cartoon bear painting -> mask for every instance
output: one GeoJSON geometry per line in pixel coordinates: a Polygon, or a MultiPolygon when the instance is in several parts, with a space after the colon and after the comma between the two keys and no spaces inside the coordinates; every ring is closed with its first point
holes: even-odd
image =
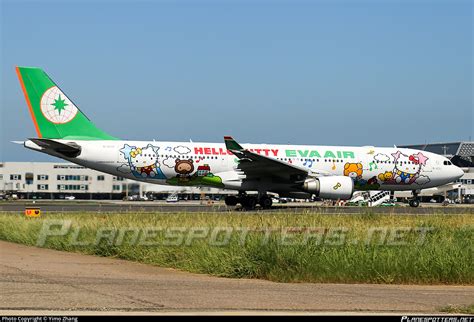
{"type": "Polygon", "coordinates": [[[363,168],[362,163],[346,163],[344,166],[344,176],[348,176],[354,180],[355,181],[356,181],[362,178],[363,170],[363,168]]]}
{"type": "Polygon", "coordinates": [[[378,179],[383,182],[390,181],[391,181],[393,177],[393,173],[391,171],[387,171],[383,173],[381,173],[378,175],[378,179]]]}
{"type": "Polygon", "coordinates": [[[125,144],[124,148],[120,150],[126,160],[127,160],[130,171],[135,177],[140,178],[165,179],[166,178],[160,168],[158,160],[158,150],[159,148],[149,144],[145,147],[140,147],[132,146],[125,144]]]}
{"type": "Polygon", "coordinates": [[[343,174],[353,179],[355,189],[360,190],[374,190],[379,188],[380,186],[378,182],[376,177],[374,176],[368,180],[362,179],[363,171],[363,167],[362,163],[346,163],[344,166],[344,170],[343,174]]]}
{"type": "MultiPolygon", "coordinates": [[[[180,159],[178,158],[174,160],[174,171],[178,174],[174,177],[168,179],[167,183],[172,185],[189,186],[203,186],[224,187],[221,177],[215,175],[211,172],[211,168],[209,164],[204,164],[199,166],[195,170],[194,159],[180,159]]],[[[166,165],[171,168],[171,163],[170,165],[166,165]]]]}
{"type": "Polygon", "coordinates": [[[194,166],[193,161],[192,159],[182,160],[178,158],[175,161],[175,170],[178,175],[178,177],[182,179],[183,180],[189,180],[190,176],[190,175],[194,170],[194,166]]]}

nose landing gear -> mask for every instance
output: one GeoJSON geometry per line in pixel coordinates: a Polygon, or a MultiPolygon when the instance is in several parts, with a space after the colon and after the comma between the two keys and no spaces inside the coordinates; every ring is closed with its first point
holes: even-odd
{"type": "Polygon", "coordinates": [[[415,199],[411,199],[409,202],[409,204],[411,207],[415,207],[415,208],[419,206],[419,200],[415,199]]]}

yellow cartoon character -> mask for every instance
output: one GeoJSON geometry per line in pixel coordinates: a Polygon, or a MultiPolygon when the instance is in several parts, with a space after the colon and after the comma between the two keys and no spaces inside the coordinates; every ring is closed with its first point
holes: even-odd
{"type": "Polygon", "coordinates": [[[384,172],[386,173],[380,173],[378,176],[378,178],[379,180],[384,182],[392,180],[393,176],[393,173],[389,171],[384,172]]]}
{"type": "Polygon", "coordinates": [[[363,171],[363,167],[361,163],[346,163],[344,166],[344,176],[348,176],[354,180],[357,180],[362,178],[363,171]]]}

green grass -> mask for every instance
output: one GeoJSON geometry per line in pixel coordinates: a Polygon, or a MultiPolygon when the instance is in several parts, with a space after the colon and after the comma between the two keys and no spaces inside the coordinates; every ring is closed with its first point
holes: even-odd
{"type": "Polygon", "coordinates": [[[457,306],[459,305],[449,305],[440,309],[439,311],[442,312],[456,314],[468,314],[473,315],[474,313],[474,304],[470,304],[472,305],[457,306]]]}
{"type": "MultiPolygon", "coordinates": [[[[61,250],[111,257],[225,277],[254,278],[283,282],[378,283],[409,284],[474,284],[473,254],[474,228],[474,215],[449,215],[415,216],[380,215],[369,213],[360,215],[325,215],[310,213],[291,214],[279,213],[246,214],[242,213],[202,214],[194,213],[137,213],[109,214],[85,213],[47,214],[39,218],[27,218],[17,213],[0,213],[0,240],[35,246],[44,222],[50,220],[71,220],[71,230],[64,236],[47,238],[44,247],[61,250]],[[156,244],[149,246],[134,242],[133,233],[124,234],[123,243],[116,245],[117,235],[110,241],[103,239],[98,243],[94,243],[98,230],[105,227],[118,230],[133,227],[140,229],[139,240],[144,236],[144,229],[148,227],[159,227],[165,229],[146,239],[156,244]],[[228,243],[221,245],[210,245],[209,237],[193,239],[187,246],[186,239],[190,227],[213,230],[216,226],[234,229],[228,243]],[[396,228],[406,229],[402,246],[376,242],[382,239],[384,228],[387,233],[385,240],[390,240],[396,228]],[[282,243],[282,229],[296,227],[301,231],[293,231],[290,245],[282,243]],[[345,227],[345,241],[338,244],[336,238],[329,234],[345,227]],[[185,234],[179,234],[175,231],[173,236],[165,236],[165,230],[171,227],[183,227],[185,234]],[[420,234],[413,229],[429,228],[423,243],[420,243],[420,234]],[[304,233],[304,228],[319,228],[312,237],[304,233]],[[242,243],[242,232],[234,230],[243,227],[250,229],[242,243]],[[73,245],[74,235],[79,230],[78,240],[88,245],[73,245]],[[184,236],[183,242],[171,246],[165,242],[175,241],[184,236]],[[374,228],[378,228],[372,239],[368,239],[368,232],[374,228]]],[[[222,240],[224,231],[216,239],[222,240]]]]}

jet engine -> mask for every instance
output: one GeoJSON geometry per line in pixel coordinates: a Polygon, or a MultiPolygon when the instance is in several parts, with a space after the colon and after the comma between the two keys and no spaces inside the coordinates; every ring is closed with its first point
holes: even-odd
{"type": "Polygon", "coordinates": [[[336,199],[342,199],[346,200],[351,198],[354,190],[354,185],[353,181],[350,177],[342,176],[327,176],[321,177],[308,179],[304,182],[303,187],[304,190],[310,193],[316,194],[319,198],[336,199]]]}

